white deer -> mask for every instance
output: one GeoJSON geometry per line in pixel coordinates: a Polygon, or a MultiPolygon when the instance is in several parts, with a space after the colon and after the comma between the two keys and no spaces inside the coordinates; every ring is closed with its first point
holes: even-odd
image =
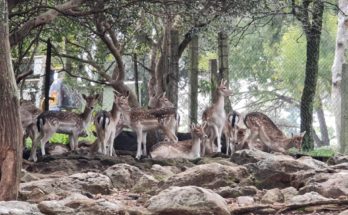
{"type": "Polygon", "coordinates": [[[116,136],[117,128],[120,122],[122,112],[129,112],[131,108],[130,107],[128,101],[128,96],[126,97],[119,94],[118,92],[114,91],[114,102],[111,111],[102,111],[97,114],[95,118],[95,122],[96,130],[98,141],[97,140],[98,147],[98,151],[106,155],[112,156],[113,152],[113,146],[114,140],[116,136]]]}
{"type": "Polygon", "coordinates": [[[83,94],[82,95],[86,102],[86,105],[83,113],[79,114],[71,112],[65,111],[47,111],[40,114],[37,120],[37,126],[39,133],[38,137],[33,145],[31,155],[29,159],[35,161],[37,160],[36,153],[36,149],[39,142],[41,146],[41,152],[44,157],[45,153],[45,144],[54,133],[63,133],[69,135],[70,145],[71,150],[76,150],[78,146],[77,140],[79,135],[86,130],[85,129],[91,120],[92,116],[92,111],[100,95],[98,94],[91,96],[87,96],[83,94]]]}
{"type": "Polygon", "coordinates": [[[191,129],[192,140],[180,141],[176,143],[165,141],[158,143],[152,147],[150,154],[153,159],[165,159],[178,158],[193,159],[201,157],[201,145],[203,141],[207,136],[204,130],[205,130],[206,122],[202,125],[198,125],[192,124],[191,129]]]}
{"type": "Polygon", "coordinates": [[[204,110],[202,117],[202,121],[207,121],[206,134],[207,132],[208,138],[208,142],[207,140],[205,144],[203,144],[202,154],[204,155],[206,146],[210,148],[213,152],[221,152],[221,137],[226,121],[226,113],[224,107],[224,98],[228,96],[232,95],[232,91],[228,89],[226,85],[226,81],[222,80],[221,81],[221,82],[219,86],[218,86],[216,90],[217,94],[217,98],[215,102],[209,107],[204,110]],[[214,142],[216,138],[217,140],[217,148],[216,151],[214,146],[215,146],[214,142]]]}

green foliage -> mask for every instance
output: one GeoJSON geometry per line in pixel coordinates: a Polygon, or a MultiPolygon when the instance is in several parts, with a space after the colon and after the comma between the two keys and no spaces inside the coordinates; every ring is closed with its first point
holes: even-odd
{"type": "Polygon", "coordinates": [[[316,148],[312,150],[304,152],[303,151],[299,151],[295,148],[293,148],[289,149],[289,153],[292,154],[301,154],[313,157],[331,157],[335,156],[335,152],[332,148],[326,147],[319,147],[321,148],[316,148]]]}

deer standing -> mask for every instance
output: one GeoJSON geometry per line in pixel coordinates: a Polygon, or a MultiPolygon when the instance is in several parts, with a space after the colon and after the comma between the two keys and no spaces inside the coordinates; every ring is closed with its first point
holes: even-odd
{"type": "Polygon", "coordinates": [[[45,144],[54,133],[61,133],[68,134],[70,142],[69,142],[71,150],[76,150],[78,146],[78,141],[77,143],[78,135],[84,131],[90,121],[91,121],[93,109],[100,95],[98,94],[91,96],[87,96],[82,93],[82,96],[86,102],[86,105],[83,113],[79,114],[71,112],[64,111],[47,111],[40,114],[37,120],[37,127],[39,132],[39,136],[33,145],[30,158],[28,159],[36,161],[37,159],[36,154],[37,142],[39,142],[41,146],[41,152],[44,157],[45,153],[45,144]]]}
{"type": "MultiPolygon", "coordinates": [[[[169,100],[166,96],[166,92],[165,92],[159,96],[154,95],[150,96],[149,101],[148,107],[149,109],[164,108],[173,108],[175,107],[173,103],[169,101],[169,100]]],[[[172,132],[172,133],[176,133],[179,125],[180,118],[178,114],[174,115],[171,115],[167,117],[164,121],[165,126],[169,128],[172,132]]],[[[166,137],[167,140],[170,137],[166,137]]]]}
{"type": "Polygon", "coordinates": [[[117,95],[120,94],[114,90],[114,100],[112,108],[109,112],[107,111],[102,111],[97,114],[95,118],[95,123],[98,140],[97,142],[98,146],[98,151],[106,155],[112,156],[113,152],[113,146],[114,140],[116,136],[117,128],[120,122],[122,112],[129,112],[131,108],[130,107],[128,101],[128,96],[117,95]]]}
{"type": "Polygon", "coordinates": [[[150,153],[152,158],[157,159],[183,158],[188,159],[193,159],[201,157],[201,145],[203,141],[207,136],[204,130],[205,130],[206,122],[202,125],[198,125],[192,124],[191,129],[192,140],[180,141],[176,143],[172,143],[167,141],[160,142],[153,146],[150,153]]]}
{"type": "Polygon", "coordinates": [[[224,107],[224,98],[228,96],[232,95],[232,91],[228,89],[226,85],[226,81],[222,80],[221,81],[220,85],[216,88],[217,94],[217,100],[209,107],[205,109],[202,116],[202,120],[207,122],[206,132],[208,136],[208,142],[207,140],[205,144],[203,144],[202,154],[204,155],[205,153],[205,149],[207,146],[212,149],[213,152],[221,152],[221,137],[226,120],[226,113],[224,107]],[[216,138],[217,140],[217,148],[216,151],[214,146],[215,146],[214,142],[216,138]]]}

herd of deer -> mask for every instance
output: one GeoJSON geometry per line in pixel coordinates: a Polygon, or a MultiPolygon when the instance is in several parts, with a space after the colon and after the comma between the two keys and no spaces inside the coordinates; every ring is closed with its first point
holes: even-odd
{"type": "Polygon", "coordinates": [[[111,111],[100,111],[93,118],[93,109],[100,95],[82,96],[86,102],[85,110],[80,114],[66,111],[50,111],[42,112],[31,103],[23,102],[20,107],[20,114],[25,138],[29,136],[33,141],[32,148],[29,160],[37,161],[36,150],[40,143],[42,156],[45,156],[45,144],[54,133],[63,133],[69,135],[70,145],[71,150],[76,150],[78,146],[78,136],[84,133],[87,125],[94,119],[96,130],[97,140],[94,146],[98,152],[107,155],[116,155],[113,145],[114,140],[123,128],[129,128],[137,134],[137,159],[148,155],[146,146],[147,132],[155,130],[162,130],[166,138],[151,148],[150,156],[155,159],[178,158],[178,157],[191,159],[200,157],[213,152],[221,152],[221,138],[223,133],[226,141],[226,154],[231,154],[236,150],[251,148],[256,148],[266,151],[280,152],[285,153],[289,148],[294,147],[300,148],[304,134],[289,138],[274,124],[270,118],[259,112],[254,112],[243,115],[233,111],[227,115],[224,108],[224,98],[233,94],[228,88],[226,82],[222,81],[217,88],[217,97],[215,102],[203,112],[202,118],[203,124],[191,124],[192,140],[178,141],[176,134],[178,126],[178,119],[174,105],[166,98],[165,93],[160,96],[151,95],[148,108],[131,108],[128,103],[129,92],[125,95],[115,92],[113,105],[111,111]]]}

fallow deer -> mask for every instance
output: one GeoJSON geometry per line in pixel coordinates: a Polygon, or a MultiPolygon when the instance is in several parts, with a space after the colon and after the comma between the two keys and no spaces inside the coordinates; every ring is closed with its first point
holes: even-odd
{"type": "Polygon", "coordinates": [[[44,157],[45,153],[45,144],[54,133],[63,133],[69,135],[70,145],[71,150],[76,150],[78,145],[77,139],[79,134],[83,132],[91,120],[92,116],[92,112],[95,105],[100,94],[98,94],[91,96],[87,96],[83,94],[82,95],[86,102],[86,105],[83,113],[79,114],[71,112],[65,111],[47,111],[40,114],[37,120],[37,127],[39,132],[39,136],[36,142],[33,146],[31,154],[30,159],[35,161],[37,160],[36,153],[36,149],[39,141],[41,147],[41,152],[44,157]]]}
{"type": "Polygon", "coordinates": [[[121,116],[122,125],[120,125],[118,129],[118,133],[123,127],[127,127],[131,129],[136,133],[137,137],[137,149],[136,158],[140,159],[142,155],[147,156],[146,141],[147,132],[151,130],[161,129],[169,138],[172,142],[177,142],[177,138],[174,132],[173,132],[165,125],[164,120],[168,117],[176,114],[176,109],[171,107],[166,108],[160,108],[152,109],[148,110],[143,108],[132,108],[131,111],[122,111],[122,118],[121,116]]]}
{"type": "Polygon", "coordinates": [[[215,102],[209,107],[204,110],[202,117],[202,121],[207,121],[207,123],[206,132],[208,136],[208,140],[203,146],[202,154],[204,155],[205,153],[205,149],[207,146],[213,150],[213,152],[221,152],[221,137],[226,120],[226,113],[224,107],[224,98],[232,95],[232,91],[228,89],[226,85],[226,81],[222,80],[221,81],[221,82],[219,86],[218,86],[216,90],[217,98],[215,102]],[[217,137],[217,149],[216,151],[214,146],[215,146],[214,142],[217,137]]]}
{"type": "Polygon", "coordinates": [[[178,158],[193,159],[201,157],[201,146],[202,142],[207,136],[204,130],[205,130],[206,122],[202,125],[198,125],[192,124],[191,127],[191,132],[192,138],[191,140],[181,141],[174,143],[165,141],[158,143],[152,147],[150,154],[153,159],[163,159],[178,158]]]}
{"type": "Polygon", "coordinates": [[[97,114],[95,118],[96,133],[98,140],[97,142],[98,146],[98,151],[104,154],[112,156],[113,152],[113,145],[117,130],[117,126],[120,122],[122,112],[130,112],[130,107],[128,101],[128,95],[127,97],[120,95],[115,90],[114,99],[115,99],[111,110],[109,111],[102,111],[97,114]]]}
{"type": "Polygon", "coordinates": [[[299,135],[290,138],[285,135],[275,124],[268,116],[262,113],[258,112],[251,112],[246,115],[244,119],[245,124],[250,131],[249,137],[246,139],[253,141],[257,138],[272,151],[282,152],[283,153],[290,148],[293,147],[300,149],[305,132],[303,132],[299,135]]]}
{"type": "MultiPolygon", "coordinates": [[[[174,108],[174,104],[171,102],[169,100],[166,96],[166,92],[165,92],[157,97],[156,94],[150,96],[148,106],[149,109],[162,108],[174,108]]],[[[170,129],[173,133],[176,133],[179,125],[180,117],[177,113],[176,115],[172,115],[167,117],[164,121],[165,126],[170,129]]],[[[168,139],[168,137],[165,137],[165,139],[168,139]]]]}

